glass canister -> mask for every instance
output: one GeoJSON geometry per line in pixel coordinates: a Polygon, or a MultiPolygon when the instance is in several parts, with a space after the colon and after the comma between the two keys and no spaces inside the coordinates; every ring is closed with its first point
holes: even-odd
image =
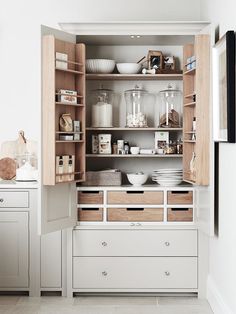
{"type": "Polygon", "coordinates": [[[113,127],[113,108],[114,94],[113,90],[101,88],[91,91],[92,97],[91,119],[91,126],[94,127],[113,127]]]}
{"type": "Polygon", "coordinates": [[[153,106],[155,99],[155,98],[154,94],[149,93],[145,90],[140,88],[136,85],[134,89],[128,90],[124,92],[126,104],[126,127],[134,128],[143,127],[148,127],[148,125],[153,115],[153,106]]]}
{"type": "Polygon", "coordinates": [[[182,93],[180,90],[174,89],[170,84],[167,89],[159,92],[161,103],[159,110],[159,127],[168,128],[175,128],[182,127],[182,93]]]}

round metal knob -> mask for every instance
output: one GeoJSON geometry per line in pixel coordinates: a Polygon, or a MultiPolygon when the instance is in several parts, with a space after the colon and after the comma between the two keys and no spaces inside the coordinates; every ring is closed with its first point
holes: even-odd
{"type": "Polygon", "coordinates": [[[105,246],[103,247],[107,246],[107,242],[103,241],[102,244],[102,246],[105,246]]]}
{"type": "Polygon", "coordinates": [[[4,199],[1,198],[0,201],[2,204],[4,201],[4,199]]]}
{"type": "Polygon", "coordinates": [[[130,226],[135,226],[135,223],[131,223],[130,226]]]}
{"type": "Polygon", "coordinates": [[[170,242],[166,241],[165,244],[166,246],[170,246],[170,242]]]}
{"type": "Polygon", "coordinates": [[[165,270],[165,275],[168,276],[170,276],[170,272],[166,271],[165,270]]]}
{"type": "Polygon", "coordinates": [[[136,223],[136,226],[142,226],[142,224],[140,223],[136,223]]]}
{"type": "Polygon", "coordinates": [[[102,274],[103,276],[107,276],[107,272],[105,271],[103,271],[102,274]]]}

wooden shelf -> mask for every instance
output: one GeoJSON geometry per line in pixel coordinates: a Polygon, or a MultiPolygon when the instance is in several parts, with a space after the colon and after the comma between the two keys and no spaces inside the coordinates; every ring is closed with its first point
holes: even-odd
{"type": "Polygon", "coordinates": [[[73,172],[69,173],[64,173],[60,174],[56,173],[56,176],[61,176],[70,175],[74,175],[83,174],[83,172],[73,172]]]}
{"type": "Polygon", "coordinates": [[[89,80],[181,80],[183,79],[183,75],[182,73],[179,73],[175,74],[86,74],[86,79],[89,80]]]}
{"type": "Polygon", "coordinates": [[[196,102],[190,102],[185,104],[184,103],[184,107],[186,107],[195,106],[196,104],[196,102]]]}
{"type": "Polygon", "coordinates": [[[183,133],[188,134],[196,134],[196,131],[186,131],[183,133]]]}
{"type": "Polygon", "coordinates": [[[192,143],[193,144],[197,142],[194,140],[185,140],[182,142],[187,143],[192,143]]]}
{"type": "Polygon", "coordinates": [[[84,140],[56,140],[56,143],[84,143],[84,140]]]}
{"type": "Polygon", "coordinates": [[[80,71],[79,71],[68,69],[55,68],[56,71],[61,71],[67,73],[78,75],[84,75],[84,72],[80,71]]]}
{"type": "MultiPolygon", "coordinates": [[[[69,96],[67,94],[61,93],[55,93],[56,96],[69,96]]],[[[85,96],[79,95],[73,95],[73,97],[79,98],[83,98],[85,96]]]]}
{"type": "Polygon", "coordinates": [[[183,97],[185,98],[189,98],[195,96],[196,96],[196,92],[195,92],[188,94],[183,97]]]}
{"type": "Polygon", "coordinates": [[[196,70],[196,68],[194,68],[189,70],[188,70],[183,73],[183,75],[194,75],[196,70]]]}
{"type": "Polygon", "coordinates": [[[83,134],[83,132],[69,132],[59,131],[54,132],[57,134],[83,134]]]}
{"type": "Polygon", "coordinates": [[[63,62],[68,64],[72,64],[80,66],[84,66],[84,64],[82,63],[77,62],[69,60],[65,60],[57,59],[56,57],[55,61],[63,62]]]}
{"type": "Polygon", "coordinates": [[[73,106],[76,107],[84,107],[84,104],[74,104],[59,102],[55,102],[56,105],[73,106]]]}
{"type": "Polygon", "coordinates": [[[132,155],[133,154],[124,155],[106,154],[107,155],[99,154],[86,154],[86,157],[91,158],[177,158],[182,158],[182,155],[180,154],[159,155],[155,154],[146,155],[142,154],[132,155]]]}
{"type": "Polygon", "coordinates": [[[86,130],[89,131],[181,131],[184,129],[182,128],[158,128],[154,127],[140,128],[133,128],[119,127],[105,128],[107,127],[101,128],[91,127],[87,127],[86,130]]]}

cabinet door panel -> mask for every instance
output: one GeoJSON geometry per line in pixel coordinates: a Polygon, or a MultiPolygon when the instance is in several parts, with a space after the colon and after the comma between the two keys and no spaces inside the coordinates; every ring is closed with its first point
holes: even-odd
{"type": "Polygon", "coordinates": [[[16,287],[27,288],[28,286],[28,213],[24,212],[0,212],[0,255],[1,253],[0,262],[0,288],[12,288],[16,287]]]}

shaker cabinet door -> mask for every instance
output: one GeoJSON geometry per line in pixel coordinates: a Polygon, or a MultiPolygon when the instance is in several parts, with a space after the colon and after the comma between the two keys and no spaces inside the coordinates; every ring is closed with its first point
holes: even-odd
{"type": "Polygon", "coordinates": [[[0,289],[4,291],[4,288],[27,288],[29,284],[28,271],[28,213],[24,212],[0,212],[0,289]]]}

